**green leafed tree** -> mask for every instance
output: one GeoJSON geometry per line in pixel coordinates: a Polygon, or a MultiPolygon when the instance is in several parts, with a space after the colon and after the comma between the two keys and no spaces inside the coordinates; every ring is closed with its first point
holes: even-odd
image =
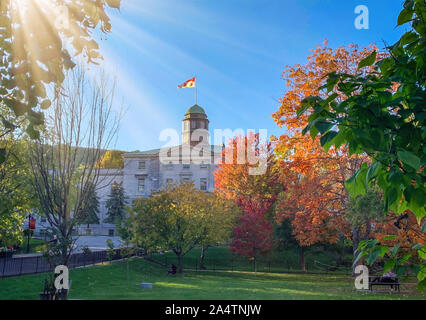
{"type": "Polygon", "coordinates": [[[233,218],[231,214],[235,209],[215,197],[195,188],[192,183],[182,183],[178,185],[171,185],[167,189],[154,192],[151,197],[138,199],[134,204],[130,214],[130,226],[132,234],[132,241],[135,246],[142,248],[147,252],[159,250],[170,250],[176,254],[178,262],[178,272],[181,273],[183,269],[183,257],[196,246],[206,246],[218,243],[229,238],[230,222],[233,218]],[[222,224],[220,217],[226,218],[222,224]],[[229,213],[229,217],[224,217],[225,213],[229,213]]]}
{"type": "Polygon", "coordinates": [[[1,0],[0,5],[0,58],[0,72],[2,81],[0,83],[0,108],[7,108],[13,111],[15,118],[7,120],[2,119],[5,125],[0,134],[0,138],[5,134],[12,131],[18,126],[25,126],[28,133],[32,138],[36,138],[40,135],[36,127],[44,123],[44,113],[38,109],[48,109],[51,105],[51,101],[48,97],[49,90],[54,89],[57,95],[65,78],[65,72],[75,66],[74,59],[80,55],[90,63],[96,64],[102,59],[97,41],[93,39],[93,34],[97,32],[104,34],[111,32],[111,24],[107,12],[107,8],[120,9],[121,0],[100,0],[96,1],[88,0],[77,1],[71,0],[54,0],[32,1],[1,0]]]}
{"type": "Polygon", "coordinates": [[[125,218],[126,214],[126,198],[124,190],[122,183],[118,183],[114,182],[111,186],[111,191],[109,195],[106,203],[107,213],[107,218],[103,221],[106,223],[111,223],[116,224],[125,218]]]}
{"type": "Polygon", "coordinates": [[[87,186],[87,191],[88,195],[86,200],[81,210],[78,214],[79,224],[86,224],[88,229],[91,224],[98,224],[100,221],[98,216],[99,212],[99,199],[96,192],[96,186],[92,183],[87,186]]]}
{"type": "Polygon", "coordinates": [[[27,142],[23,140],[17,140],[9,133],[7,137],[0,141],[0,147],[4,149],[5,161],[0,163],[0,247],[10,245],[17,244],[22,241],[22,228],[25,217],[34,209],[39,209],[39,205],[35,195],[35,192],[31,183],[31,170],[27,160],[28,158],[27,142]]]}
{"type": "MultiPolygon", "coordinates": [[[[354,176],[345,183],[352,198],[365,193],[369,185],[376,183],[384,191],[384,212],[392,211],[400,215],[408,209],[416,215],[419,225],[426,214],[426,176],[424,170],[426,162],[426,147],[424,143],[426,138],[426,87],[426,4],[424,0],[405,0],[397,21],[397,26],[407,26],[407,30],[396,43],[388,47],[388,56],[380,60],[375,50],[358,64],[359,73],[355,75],[340,73],[329,74],[327,84],[320,89],[327,90],[329,94],[327,98],[313,97],[305,99],[298,113],[302,114],[310,107],[312,111],[306,131],[311,131],[311,135],[321,134],[321,143],[328,148],[332,145],[339,146],[347,143],[350,153],[367,153],[372,160],[371,165],[364,163],[354,176]],[[374,67],[374,72],[366,74],[363,69],[374,67]],[[340,100],[338,96],[346,96],[340,100]]],[[[426,263],[425,260],[412,270],[418,275],[419,289],[426,289],[426,263]]],[[[419,244],[418,255],[424,257],[423,246],[419,244]]],[[[421,231],[425,231],[424,223],[421,231]]]]}

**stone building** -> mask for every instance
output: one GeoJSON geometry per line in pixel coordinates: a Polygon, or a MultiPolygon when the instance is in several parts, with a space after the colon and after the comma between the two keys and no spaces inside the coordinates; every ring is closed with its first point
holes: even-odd
{"type": "Polygon", "coordinates": [[[80,234],[105,235],[113,236],[115,232],[113,224],[108,224],[103,222],[107,216],[106,203],[113,182],[122,183],[129,204],[136,198],[149,196],[152,191],[161,189],[172,183],[178,183],[188,181],[192,181],[195,187],[206,192],[212,192],[214,188],[214,180],[213,173],[221,156],[222,146],[209,145],[209,121],[203,108],[196,104],[188,109],[182,122],[181,145],[163,147],[159,149],[148,150],[140,152],[131,152],[123,154],[124,162],[124,168],[119,170],[103,169],[98,183],[97,194],[100,200],[99,217],[101,224],[92,224],[89,229],[83,225],[78,230],[80,234]]]}

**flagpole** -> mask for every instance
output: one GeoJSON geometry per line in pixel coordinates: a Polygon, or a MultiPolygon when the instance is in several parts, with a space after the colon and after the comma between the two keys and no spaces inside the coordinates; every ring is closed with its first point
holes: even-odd
{"type": "Polygon", "coordinates": [[[198,86],[196,80],[196,74],[195,77],[195,104],[197,104],[197,88],[198,86]]]}

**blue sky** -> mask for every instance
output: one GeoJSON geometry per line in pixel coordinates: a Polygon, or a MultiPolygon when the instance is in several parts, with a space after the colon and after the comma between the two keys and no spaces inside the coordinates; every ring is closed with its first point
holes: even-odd
{"type": "Polygon", "coordinates": [[[198,87],[198,104],[205,109],[210,121],[210,129],[268,129],[268,134],[278,135],[283,132],[272,120],[271,115],[279,106],[278,100],[286,90],[281,74],[285,65],[304,63],[312,48],[320,44],[327,38],[332,48],[353,43],[366,46],[373,41],[382,49],[385,41],[390,44],[396,41],[404,30],[395,27],[398,14],[402,7],[403,0],[188,0],[122,0],[121,12],[111,12],[113,30],[107,40],[99,41],[104,60],[103,67],[118,80],[118,95],[123,101],[126,109],[115,148],[126,151],[141,150],[160,147],[165,143],[158,140],[161,129],[174,128],[180,132],[182,119],[186,110],[194,104],[194,89],[177,89],[177,85],[196,75],[198,87]],[[358,30],[353,26],[356,15],[353,11],[357,5],[366,5],[369,9],[369,30],[358,30]]]}

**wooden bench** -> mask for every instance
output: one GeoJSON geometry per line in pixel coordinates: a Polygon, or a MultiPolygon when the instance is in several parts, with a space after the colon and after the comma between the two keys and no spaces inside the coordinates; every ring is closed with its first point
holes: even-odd
{"type": "Polygon", "coordinates": [[[398,278],[399,277],[394,277],[374,276],[370,276],[369,279],[369,290],[372,291],[374,286],[389,286],[391,291],[394,289],[400,292],[400,284],[398,278]]]}

